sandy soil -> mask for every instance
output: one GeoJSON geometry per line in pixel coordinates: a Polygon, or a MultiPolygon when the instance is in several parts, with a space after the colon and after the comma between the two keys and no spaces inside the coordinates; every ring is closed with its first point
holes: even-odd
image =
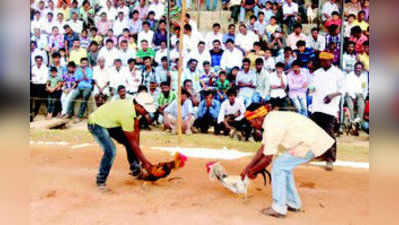
{"type": "MultiPolygon", "coordinates": [[[[336,168],[333,172],[328,172],[318,167],[310,166],[303,166],[294,171],[299,192],[302,198],[304,212],[296,213],[289,213],[285,219],[277,219],[261,215],[258,211],[271,204],[271,186],[263,187],[263,179],[259,178],[252,183],[249,190],[249,199],[245,200],[233,194],[217,183],[209,182],[204,165],[210,160],[203,160],[190,158],[186,167],[169,176],[182,178],[169,181],[167,179],[161,180],[154,184],[133,180],[128,174],[128,167],[126,159],[125,150],[118,147],[118,153],[108,181],[108,185],[113,191],[109,193],[103,193],[98,191],[95,186],[95,177],[102,152],[97,146],[75,149],[69,147],[55,146],[31,145],[31,160],[33,172],[31,191],[32,195],[31,208],[31,224],[52,225],[119,225],[130,224],[139,225],[160,224],[177,225],[212,224],[231,225],[250,224],[311,225],[315,224],[354,225],[363,225],[368,224],[368,187],[369,171],[362,169],[336,168]]],[[[221,162],[230,174],[237,174],[250,161],[249,157],[238,160],[221,162]]],[[[168,154],[146,149],[145,152],[152,162],[163,161],[172,157],[168,154]]]]}

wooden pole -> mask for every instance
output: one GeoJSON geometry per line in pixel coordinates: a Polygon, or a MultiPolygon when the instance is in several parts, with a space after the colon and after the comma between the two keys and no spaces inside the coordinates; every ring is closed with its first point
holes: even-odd
{"type": "Polygon", "coordinates": [[[178,89],[177,108],[178,112],[177,121],[178,143],[179,146],[182,142],[182,124],[181,103],[181,81],[182,77],[183,57],[183,40],[184,20],[186,12],[186,0],[182,0],[182,5],[181,16],[180,20],[181,20],[180,24],[181,28],[180,30],[179,45],[179,52],[178,73],[178,89]]]}

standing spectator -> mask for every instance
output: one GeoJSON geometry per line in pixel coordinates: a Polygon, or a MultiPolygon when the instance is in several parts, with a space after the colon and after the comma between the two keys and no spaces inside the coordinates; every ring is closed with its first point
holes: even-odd
{"type": "Polygon", "coordinates": [[[234,41],[230,39],[229,38],[226,42],[226,48],[223,53],[220,64],[221,68],[227,71],[227,73],[230,73],[233,67],[237,66],[240,67],[242,63],[243,55],[241,51],[234,46],[234,41]]]}
{"type": "Polygon", "coordinates": [[[217,121],[217,126],[215,129],[215,133],[216,135],[220,134],[220,131],[223,131],[224,135],[228,135],[233,129],[239,130],[243,122],[245,110],[245,106],[241,100],[236,98],[237,96],[236,90],[234,88],[230,88],[227,92],[227,98],[221,105],[217,121]]]}
{"type": "Polygon", "coordinates": [[[206,0],[206,9],[209,11],[215,11],[217,6],[218,1],[216,0],[210,0],[206,0]],[[212,1],[212,9],[211,6],[211,1],[212,1]]]}
{"type": "Polygon", "coordinates": [[[167,108],[169,104],[171,104],[177,97],[175,93],[170,90],[170,84],[167,82],[161,82],[160,86],[161,88],[161,93],[160,93],[158,98],[157,99],[157,104],[158,106],[157,111],[156,111],[154,120],[161,124],[163,124],[163,117],[165,108],[167,108]]]}
{"type": "Polygon", "coordinates": [[[306,41],[306,45],[310,48],[317,52],[324,51],[326,47],[325,38],[320,33],[319,35],[319,30],[315,27],[311,29],[311,33],[308,37],[306,41]]]}
{"type": "Polygon", "coordinates": [[[306,46],[306,42],[302,40],[301,40],[297,42],[297,50],[293,51],[296,56],[297,60],[299,60],[301,68],[302,67],[306,67],[309,61],[313,61],[317,58],[316,57],[314,50],[311,48],[307,48],[306,46]]]}
{"type": "MultiPolygon", "coordinates": [[[[109,90],[110,82],[110,72],[105,65],[105,58],[101,57],[99,58],[98,59],[98,65],[93,67],[93,75],[94,87],[93,94],[95,98],[97,98],[101,95],[103,95],[110,96],[111,94],[109,90]]],[[[114,76],[114,74],[111,75],[114,76]]]]}
{"type": "Polygon", "coordinates": [[[346,76],[345,83],[345,94],[344,99],[349,109],[350,115],[350,120],[354,122],[359,124],[363,122],[364,116],[365,100],[368,95],[368,90],[369,86],[368,81],[368,74],[364,70],[362,62],[357,62],[354,67],[354,71],[350,73],[346,76]],[[354,104],[356,104],[357,108],[356,114],[355,111],[354,104]]]}
{"type": "Polygon", "coordinates": [[[134,96],[138,93],[138,89],[142,82],[142,78],[141,74],[139,70],[136,66],[136,62],[135,59],[131,58],[128,61],[128,66],[129,76],[127,79],[127,89],[128,93],[134,96]]]}
{"type": "Polygon", "coordinates": [[[256,84],[256,88],[254,96],[252,97],[252,101],[255,103],[263,104],[269,100],[270,96],[270,81],[269,74],[264,68],[264,62],[262,58],[259,58],[255,60],[255,64],[256,84]]]}
{"type": "Polygon", "coordinates": [[[220,31],[221,26],[220,25],[219,23],[214,23],[212,26],[212,31],[208,32],[205,37],[205,41],[207,49],[211,49],[213,46],[214,41],[217,40],[221,43],[223,38],[223,34],[220,31]]]}
{"type": "Polygon", "coordinates": [[[287,86],[287,79],[286,75],[284,71],[284,67],[285,67],[284,63],[279,62],[275,64],[276,70],[270,74],[269,78],[270,80],[270,98],[275,102],[282,103],[278,105],[280,105],[284,106],[285,100],[287,96],[285,90],[287,86]]]}
{"type": "Polygon", "coordinates": [[[119,53],[117,49],[114,46],[114,41],[111,39],[107,39],[104,47],[100,49],[99,54],[98,52],[98,57],[103,57],[105,60],[105,64],[107,68],[109,68],[113,66],[114,60],[118,58],[119,57],[119,53]]]}
{"type": "Polygon", "coordinates": [[[69,56],[70,54],[69,60],[75,62],[75,64],[79,64],[80,61],[81,63],[81,59],[89,57],[88,56],[87,50],[81,47],[80,44],[80,40],[78,39],[76,40],[75,41],[74,39],[72,48],[70,51],[69,56]]]}
{"type": "Polygon", "coordinates": [[[336,3],[336,0],[328,0],[323,4],[322,9],[322,21],[326,21],[327,20],[332,16],[332,12],[337,11],[339,12],[339,9],[336,3]]]}
{"type": "Polygon", "coordinates": [[[307,111],[307,97],[306,95],[309,83],[309,77],[308,73],[306,69],[301,68],[301,64],[303,64],[298,60],[297,60],[293,62],[292,66],[292,70],[287,76],[288,87],[289,89],[288,95],[296,109],[297,112],[305,116],[308,116],[307,111]]]}
{"type": "MultiPolygon", "coordinates": [[[[312,82],[315,89],[312,101],[312,111],[311,119],[326,131],[331,137],[335,139],[335,135],[337,124],[337,119],[340,101],[344,79],[344,75],[340,69],[332,65],[332,61],[334,57],[331,53],[323,52],[319,55],[321,68],[315,71],[312,82]]],[[[320,157],[326,161],[326,170],[333,170],[333,163],[336,159],[336,142],[335,144],[325,153],[320,157]]]]}
{"type": "Polygon", "coordinates": [[[291,1],[293,0],[286,0],[285,3],[282,8],[284,17],[283,20],[286,25],[287,23],[288,29],[288,33],[291,33],[294,27],[294,26],[297,22],[297,16],[299,12],[298,8],[298,4],[294,2],[291,1]]]}
{"type": "Polygon", "coordinates": [[[193,105],[190,99],[190,94],[187,90],[183,89],[181,91],[181,99],[176,99],[171,103],[164,109],[164,129],[171,129],[172,134],[176,134],[177,118],[177,104],[181,104],[182,127],[182,131],[186,134],[189,135],[193,132],[191,130],[194,120],[194,116],[193,105]]]}
{"type": "Polygon", "coordinates": [[[292,50],[294,50],[297,48],[296,43],[300,40],[306,41],[307,38],[305,34],[303,33],[302,32],[302,25],[300,24],[295,24],[294,27],[294,32],[293,32],[287,36],[287,41],[286,39],[287,45],[287,46],[291,47],[292,50]]]}
{"type": "Polygon", "coordinates": [[[251,11],[257,16],[259,9],[257,5],[258,0],[242,0],[241,3],[240,12],[240,16],[239,21],[242,22],[244,21],[246,14],[246,12],[251,11]]]}
{"type": "Polygon", "coordinates": [[[62,93],[61,98],[62,111],[61,112],[62,117],[66,117],[68,106],[69,100],[71,96],[72,91],[76,86],[77,85],[75,79],[75,72],[76,66],[74,62],[69,62],[67,66],[67,70],[63,75],[62,79],[63,79],[62,93]]]}
{"type": "Polygon", "coordinates": [[[205,91],[204,95],[205,97],[204,98],[199,105],[197,114],[197,118],[194,122],[194,127],[199,128],[201,133],[207,133],[209,128],[213,126],[215,128],[214,131],[216,133],[217,120],[220,108],[220,104],[216,99],[215,100],[211,91],[205,91]]]}
{"type": "Polygon", "coordinates": [[[187,66],[184,70],[183,81],[187,80],[191,80],[192,82],[194,91],[198,94],[201,89],[200,80],[200,72],[197,68],[198,62],[199,61],[195,59],[191,59],[187,62],[187,66]]]}
{"type": "Polygon", "coordinates": [[[256,75],[254,71],[250,70],[250,61],[248,58],[244,58],[242,62],[243,68],[237,75],[236,84],[239,89],[239,95],[238,95],[243,101],[245,106],[249,106],[252,102],[252,96],[253,96],[255,92],[257,79],[256,80],[256,75]]]}
{"type": "Polygon", "coordinates": [[[213,41],[213,48],[208,52],[210,52],[211,62],[211,67],[215,69],[217,71],[221,65],[221,59],[224,51],[225,50],[221,49],[221,42],[217,39],[213,41]]]}
{"type": "Polygon", "coordinates": [[[58,113],[60,116],[60,111],[58,106],[62,92],[61,90],[62,84],[63,81],[61,76],[58,75],[58,72],[56,67],[51,67],[50,70],[50,75],[48,78],[46,86],[46,90],[48,94],[47,118],[47,119],[51,119],[54,115],[58,113]]]}
{"type": "Polygon", "coordinates": [[[137,63],[142,64],[144,60],[145,56],[146,57],[152,58],[151,59],[155,57],[155,53],[153,49],[152,48],[148,48],[148,44],[147,40],[143,40],[139,43],[141,43],[141,49],[138,50],[136,56],[137,57],[136,60],[137,63]]]}
{"type": "Polygon", "coordinates": [[[38,113],[41,105],[46,103],[46,99],[46,84],[48,76],[48,68],[43,62],[43,58],[41,55],[37,55],[36,57],[35,55],[35,64],[32,66],[31,71],[31,82],[30,86],[31,94],[31,98],[35,98],[36,99],[31,99],[31,119],[29,120],[33,121],[33,119],[38,113]],[[33,108],[33,100],[35,100],[35,104],[33,108]]]}
{"type": "Polygon", "coordinates": [[[252,48],[254,43],[258,41],[259,41],[259,37],[252,31],[248,31],[246,26],[244,24],[240,24],[239,29],[239,35],[238,33],[235,41],[236,47],[237,45],[246,55],[252,48]]]}
{"type": "Polygon", "coordinates": [[[353,71],[354,71],[355,64],[357,60],[356,57],[355,47],[355,43],[351,41],[349,41],[347,45],[347,47],[343,55],[343,68],[342,68],[344,72],[349,73],[353,71]]]}

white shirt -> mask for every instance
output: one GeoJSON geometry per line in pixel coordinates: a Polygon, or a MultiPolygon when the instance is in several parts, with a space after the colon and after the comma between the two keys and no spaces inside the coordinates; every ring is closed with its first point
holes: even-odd
{"type": "Polygon", "coordinates": [[[158,2],[158,4],[153,3],[149,5],[148,12],[153,11],[155,12],[155,17],[153,17],[157,20],[159,20],[162,16],[164,13],[165,5],[160,2],[158,2]]]}
{"type": "Polygon", "coordinates": [[[55,20],[55,23],[54,21],[53,26],[59,27],[58,28],[60,34],[64,34],[65,32],[64,28],[63,27],[67,24],[63,21],[60,22],[59,20],[55,20]]]}
{"type": "Polygon", "coordinates": [[[198,44],[200,40],[199,36],[197,36],[193,31],[190,36],[185,34],[183,36],[183,51],[188,53],[197,49],[198,45],[198,44]]]}
{"type": "MultiPolygon", "coordinates": [[[[271,87],[270,92],[270,97],[273,98],[283,98],[287,96],[287,95],[284,88],[273,89],[271,87]]],[[[276,71],[272,73],[269,75],[270,86],[278,85],[279,87],[281,84],[281,80],[278,76],[276,71]]],[[[287,78],[285,73],[283,72],[282,71],[282,76],[283,82],[286,87],[287,84],[287,78]]]]}
{"type": "Polygon", "coordinates": [[[36,41],[37,47],[37,48],[42,49],[46,49],[48,46],[48,39],[47,35],[41,34],[40,37],[34,36],[32,36],[31,40],[34,41],[36,41]]]}
{"type": "Polygon", "coordinates": [[[309,35],[306,41],[306,47],[313,48],[313,49],[321,51],[325,50],[326,45],[325,41],[325,37],[323,35],[319,34],[317,38],[317,40],[313,40],[315,39],[311,36],[313,35],[309,35]]]}
{"type": "MultiPolygon", "coordinates": [[[[125,18],[127,18],[129,15],[129,8],[126,6],[122,6],[124,7],[118,7],[116,10],[117,15],[120,13],[118,12],[122,12],[125,18]]],[[[114,19],[116,18],[111,18],[114,19]]]]}
{"type": "Polygon", "coordinates": [[[35,57],[39,55],[42,56],[43,60],[43,65],[47,65],[48,63],[47,55],[46,51],[42,50],[38,48],[37,48],[31,52],[31,65],[34,66],[36,64],[35,57]]]}
{"type": "Polygon", "coordinates": [[[82,32],[83,26],[83,21],[77,20],[76,21],[70,20],[69,22],[68,20],[68,25],[70,26],[73,31],[79,34],[82,32]]]}
{"type": "Polygon", "coordinates": [[[330,17],[333,11],[338,11],[339,13],[339,10],[337,4],[333,3],[332,4],[329,0],[325,2],[322,8],[322,15],[323,13],[322,18],[324,20],[326,20],[326,17],[323,15],[325,14],[329,15],[330,17]]]}
{"type": "Polygon", "coordinates": [[[233,105],[232,106],[227,98],[221,105],[220,111],[219,111],[217,123],[220,123],[224,121],[225,117],[225,116],[235,114],[239,111],[240,111],[240,116],[236,117],[235,120],[237,121],[241,120],[244,116],[245,112],[245,106],[243,102],[239,98],[235,98],[235,101],[233,105]]]}
{"type": "Polygon", "coordinates": [[[350,97],[355,98],[356,98],[356,94],[362,94],[365,99],[368,93],[368,80],[367,73],[365,72],[361,73],[358,77],[355,73],[356,72],[351,72],[346,76],[345,81],[345,86],[344,90],[350,97]]]}
{"type": "Polygon", "coordinates": [[[185,57],[184,58],[183,62],[184,64],[182,65],[186,65],[187,61],[192,58],[197,60],[198,62],[198,69],[202,70],[203,68],[203,62],[206,61],[211,62],[211,57],[209,51],[205,50],[201,53],[200,53],[197,48],[196,50],[192,51],[185,57]]]}
{"type": "Polygon", "coordinates": [[[104,12],[106,13],[108,21],[109,20],[110,20],[114,21],[117,15],[117,10],[113,7],[111,5],[111,8],[106,7],[102,8],[98,14],[96,22],[100,19],[100,15],[104,12]]]}
{"type": "MultiPolygon", "coordinates": [[[[167,56],[167,50],[166,48],[164,49],[160,49],[156,52],[155,57],[154,59],[156,63],[160,64],[161,62],[162,57],[167,56]]],[[[172,49],[171,52],[173,51],[172,49]]]]}
{"type": "Polygon", "coordinates": [[[48,67],[43,64],[40,67],[40,68],[36,65],[32,66],[31,75],[31,80],[33,84],[46,84],[47,81],[49,76],[49,71],[48,67]]]}
{"type": "Polygon", "coordinates": [[[128,24],[128,20],[124,19],[122,21],[119,19],[117,19],[113,24],[113,29],[115,36],[118,36],[122,34],[123,33],[123,29],[125,28],[129,28],[128,24]]]}
{"type": "Polygon", "coordinates": [[[123,66],[127,66],[128,64],[128,60],[131,58],[136,58],[136,51],[134,49],[128,48],[125,51],[122,49],[119,50],[119,54],[118,58],[122,60],[122,62],[123,66]]]}
{"type": "Polygon", "coordinates": [[[259,41],[259,36],[257,35],[253,32],[248,30],[245,36],[241,33],[237,34],[237,35],[235,39],[235,44],[239,46],[244,50],[247,52],[253,49],[253,44],[257,41],[259,41]]]}
{"type": "Polygon", "coordinates": [[[104,67],[102,70],[99,65],[98,65],[93,68],[93,78],[102,89],[110,80],[110,74],[108,69],[104,66],[104,67]]]}
{"type": "Polygon", "coordinates": [[[145,32],[144,30],[138,33],[138,38],[137,42],[140,46],[142,40],[147,40],[149,46],[151,46],[153,38],[154,32],[152,30],[148,30],[148,32],[145,32]]]}
{"type": "Polygon", "coordinates": [[[49,35],[52,33],[52,29],[54,25],[55,27],[54,20],[50,21],[49,22],[47,18],[45,21],[44,19],[42,24],[43,26],[41,30],[44,33],[49,35]]]}
{"type": "Polygon", "coordinates": [[[331,68],[326,71],[322,68],[320,68],[314,72],[314,75],[312,81],[312,86],[314,86],[315,90],[313,94],[312,104],[312,108],[313,112],[320,112],[337,117],[339,108],[340,98],[339,96],[335,97],[329,104],[324,103],[324,99],[327,95],[332,94],[338,92],[342,93],[345,78],[343,72],[339,68],[335,66],[331,66],[331,68]]]}
{"type": "Polygon", "coordinates": [[[289,14],[298,14],[298,4],[294,2],[293,2],[289,5],[286,3],[283,4],[283,15],[285,16],[289,14]]]}
{"type": "Polygon", "coordinates": [[[297,47],[296,45],[299,40],[302,40],[306,42],[307,38],[305,34],[301,33],[298,35],[295,34],[295,32],[293,32],[287,36],[287,41],[286,39],[287,46],[291,47],[293,51],[294,50],[298,48],[297,47]]]}
{"type": "Polygon", "coordinates": [[[216,35],[213,31],[207,33],[205,38],[206,46],[209,49],[213,48],[213,41],[215,40],[219,40],[221,44],[223,43],[222,40],[223,34],[220,32],[219,31],[216,35]]]}
{"type": "Polygon", "coordinates": [[[122,66],[119,71],[117,71],[115,66],[114,66],[110,68],[109,69],[110,83],[110,87],[117,89],[119,85],[127,86],[127,82],[128,78],[130,75],[128,68],[122,66]]]}
{"type": "MultiPolygon", "coordinates": [[[[244,70],[242,70],[238,72],[236,80],[237,87],[239,82],[246,83],[246,84],[249,83],[255,86],[256,86],[257,79],[256,76],[255,72],[253,70],[249,70],[248,73],[245,73],[244,70]]],[[[255,91],[255,88],[247,87],[240,87],[239,90],[239,96],[246,97],[252,97],[255,91]]]]}
{"type": "Polygon", "coordinates": [[[44,26],[43,19],[40,19],[38,20],[35,19],[31,21],[31,33],[34,33],[34,30],[37,28],[41,30],[43,30],[44,26]]]}
{"type": "Polygon", "coordinates": [[[242,65],[243,55],[241,51],[236,48],[233,48],[233,51],[231,51],[227,49],[225,49],[221,58],[221,68],[226,69],[226,68],[230,68],[230,69],[236,66],[240,67],[242,65]]]}
{"type": "Polygon", "coordinates": [[[275,63],[276,65],[275,59],[271,56],[266,59],[265,57],[263,58],[264,62],[264,69],[269,72],[272,72],[275,68],[275,63]]]}
{"type": "Polygon", "coordinates": [[[111,48],[113,49],[109,50],[105,47],[104,47],[100,49],[98,56],[98,58],[103,57],[104,57],[105,61],[105,66],[108,67],[112,67],[115,59],[119,58],[119,53],[117,49],[115,48],[111,48]]]}
{"type": "Polygon", "coordinates": [[[129,75],[127,79],[127,85],[126,87],[127,91],[135,93],[138,91],[138,87],[141,85],[142,80],[142,76],[140,71],[138,68],[134,68],[131,72],[128,67],[128,71],[129,75]]]}

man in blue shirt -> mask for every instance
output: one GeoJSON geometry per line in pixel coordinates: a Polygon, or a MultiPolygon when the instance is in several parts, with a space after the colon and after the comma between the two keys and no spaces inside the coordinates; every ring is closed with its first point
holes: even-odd
{"type": "Polygon", "coordinates": [[[218,71],[220,67],[220,65],[221,59],[224,51],[225,50],[221,49],[221,44],[219,40],[214,40],[213,43],[213,47],[210,51],[211,61],[211,67],[216,71],[218,71]]]}
{"type": "Polygon", "coordinates": [[[222,40],[225,45],[227,41],[227,40],[231,39],[234,43],[235,39],[235,26],[234,24],[230,24],[228,27],[228,31],[227,33],[223,35],[222,40]]]}
{"type": "Polygon", "coordinates": [[[88,98],[89,98],[91,94],[92,88],[93,78],[92,80],[93,74],[92,70],[88,65],[88,58],[82,58],[80,68],[76,70],[75,75],[75,80],[77,84],[74,88],[70,96],[67,113],[68,118],[71,118],[73,114],[74,104],[77,98],[82,97],[82,101],[81,103],[79,112],[77,116],[78,117],[76,121],[80,121],[86,111],[88,98]]]}
{"type": "MultiPolygon", "coordinates": [[[[207,133],[209,128],[212,126],[216,126],[217,122],[218,115],[220,110],[220,102],[213,98],[214,97],[211,91],[206,91],[204,92],[205,98],[201,102],[199,105],[197,114],[197,118],[194,123],[194,127],[200,129],[201,133],[207,133]]],[[[215,134],[216,132],[216,127],[215,129],[215,134]]]]}
{"type": "Polygon", "coordinates": [[[300,61],[301,65],[301,67],[306,67],[307,63],[310,61],[315,61],[316,57],[315,52],[312,48],[307,48],[306,46],[306,42],[302,40],[300,40],[296,43],[297,49],[293,52],[296,54],[296,58],[300,61]]]}

